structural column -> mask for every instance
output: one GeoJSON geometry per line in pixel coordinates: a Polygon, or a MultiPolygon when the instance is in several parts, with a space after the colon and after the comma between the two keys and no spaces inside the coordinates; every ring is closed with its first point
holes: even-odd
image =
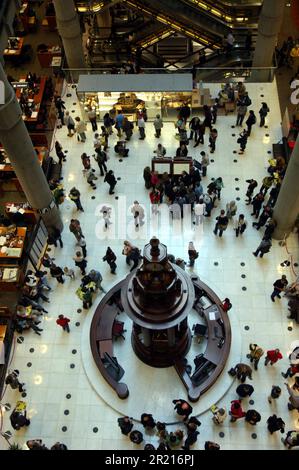
{"type": "Polygon", "coordinates": [[[298,137],[291,156],[285,176],[283,180],[282,185],[275,207],[273,217],[277,222],[277,227],[274,233],[273,237],[278,240],[282,240],[284,237],[289,235],[293,228],[299,213],[299,139],[298,137]]]}
{"type": "Polygon", "coordinates": [[[56,15],[56,19],[59,33],[62,39],[67,62],[69,68],[73,69],[86,67],[83,48],[79,19],[75,7],[73,0],[54,0],[54,3],[56,15]]]}
{"type": "MultiPolygon", "coordinates": [[[[253,67],[271,67],[273,64],[272,60],[277,41],[278,33],[280,32],[285,6],[285,0],[264,0],[262,9],[259,20],[258,29],[258,36],[255,49],[253,63],[253,67]]],[[[258,71],[254,72],[254,76],[259,77],[259,81],[268,80],[269,72],[267,71],[258,71]]]]}
{"type": "Polygon", "coordinates": [[[22,118],[22,112],[13,89],[8,81],[2,66],[0,64],[0,81],[4,84],[5,104],[0,105],[0,141],[7,154],[28,201],[33,209],[40,213],[48,230],[51,231],[51,228],[56,228],[62,231],[63,225],[59,210],[55,203],[47,181],[38,159],[29,134],[22,118]]]}

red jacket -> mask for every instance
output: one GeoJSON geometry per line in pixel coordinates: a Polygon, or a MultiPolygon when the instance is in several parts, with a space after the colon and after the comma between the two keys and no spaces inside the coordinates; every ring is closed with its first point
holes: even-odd
{"type": "Polygon", "coordinates": [[[276,350],[271,350],[267,351],[267,356],[270,360],[272,363],[276,363],[278,360],[283,358],[282,354],[279,351],[277,354],[276,350]]]}
{"type": "Polygon", "coordinates": [[[154,192],[156,193],[151,192],[150,195],[150,199],[152,204],[158,204],[160,201],[160,193],[158,192],[154,192]]]}
{"type": "Polygon", "coordinates": [[[56,321],[56,323],[62,327],[65,327],[70,321],[71,320],[66,317],[60,319],[59,317],[56,321]]]}
{"type": "Polygon", "coordinates": [[[239,418],[243,418],[246,414],[242,409],[241,404],[241,400],[233,400],[231,403],[231,414],[234,418],[239,419],[239,418]],[[241,406],[237,408],[236,409],[235,405],[238,404],[241,406]]]}

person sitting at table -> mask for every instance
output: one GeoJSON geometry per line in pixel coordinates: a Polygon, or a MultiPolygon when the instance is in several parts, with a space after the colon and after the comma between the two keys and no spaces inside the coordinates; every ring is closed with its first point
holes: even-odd
{"type": "Polygon", "coordinates": [[[160,143],[159,143],[156,149],[157,150],[153,150],[155,151],[153,152],[157,154],[157,158],[163,158],[166,154],[166,150],[164,146],[160,143]]]}
{"type": "Polygon", "coordinates": [[[174,158],[186,158],[188,154],[188,149],[186,145],[187,144],[182,143],[180,146],[176,151],[176,157],[174,158]]]}

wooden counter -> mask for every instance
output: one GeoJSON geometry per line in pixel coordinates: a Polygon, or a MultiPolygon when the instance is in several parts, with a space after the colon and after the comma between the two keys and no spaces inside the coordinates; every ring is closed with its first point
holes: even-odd
{"type": "Polygon", "coordinates": [[[24,42],[24,38],[18,38],[18,47],[17,49],[7,48],[4,50],[3,55],[3,56],[8,57],[12,57],[21,55],[22,51],[22,49],[24,42]]]}
{"type": "MultiPolygon", "coordinates": [[[[6,244],[5,242],[4,246],[1,245],[0,252],[0,260],[2,259],[6,259],[10,258],[15,259],[19,259],[22,257],[25,241],[27,229],[26,227],[17,227],[16,234],[8,243],[7,250],[6,252],[3,252],[3,247],[7,245],[6,244]],[[12,247],[8,246],[14,242],[14,246],[12,247]]],[[[0,237],[3,236],[5,237],[7,232],[8,232],[6,227],[0,227],[0,237]]]]}
{"type": "Polygon", "coordinates": [[[36,223],[36,215],[33,209],[31,208],[25,208],[25,210],[22,206],[24,205],[21,203],[16,203],[10,202],[5,204],[5,212],[8,217],[19,211],[24,217],[24,220],[33,225],[36,223]],[[15,213],[11,209],[15,207],[17,209],[15,213]]]}
{"type": "MultiPolygon", "coordinates": [[[[37,113],[35,117],[25,117],[23,114],[23,118],[24,122],[35,123],[38,121],[38,116],[40,108],[43,98],[47,78],[45,77],[41,77],[39,84],[39,91],[35,96],[34,94],[33,100],[35,104],[35,108],[33,112],[37,113]]],[[[20,100],[21,94],[21,89],[17,87],[16,92],[16,96],[18,100],[20,100]]],[[[26,77],[22,76],[24,77],[20,77],[20,82],[22,79],[26,81],[26,77]]]]}

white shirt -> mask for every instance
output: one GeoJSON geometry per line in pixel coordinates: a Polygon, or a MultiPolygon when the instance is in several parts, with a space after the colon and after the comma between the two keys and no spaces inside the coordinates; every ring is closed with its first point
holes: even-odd
{"type": "Polygon", "coordinates": [[[198,216],[201,215],[203,215],[205,211],[206,205],[205,203],[197,203],[199,204],[195,204],[194,209],[194,214],[198,216]]]}

